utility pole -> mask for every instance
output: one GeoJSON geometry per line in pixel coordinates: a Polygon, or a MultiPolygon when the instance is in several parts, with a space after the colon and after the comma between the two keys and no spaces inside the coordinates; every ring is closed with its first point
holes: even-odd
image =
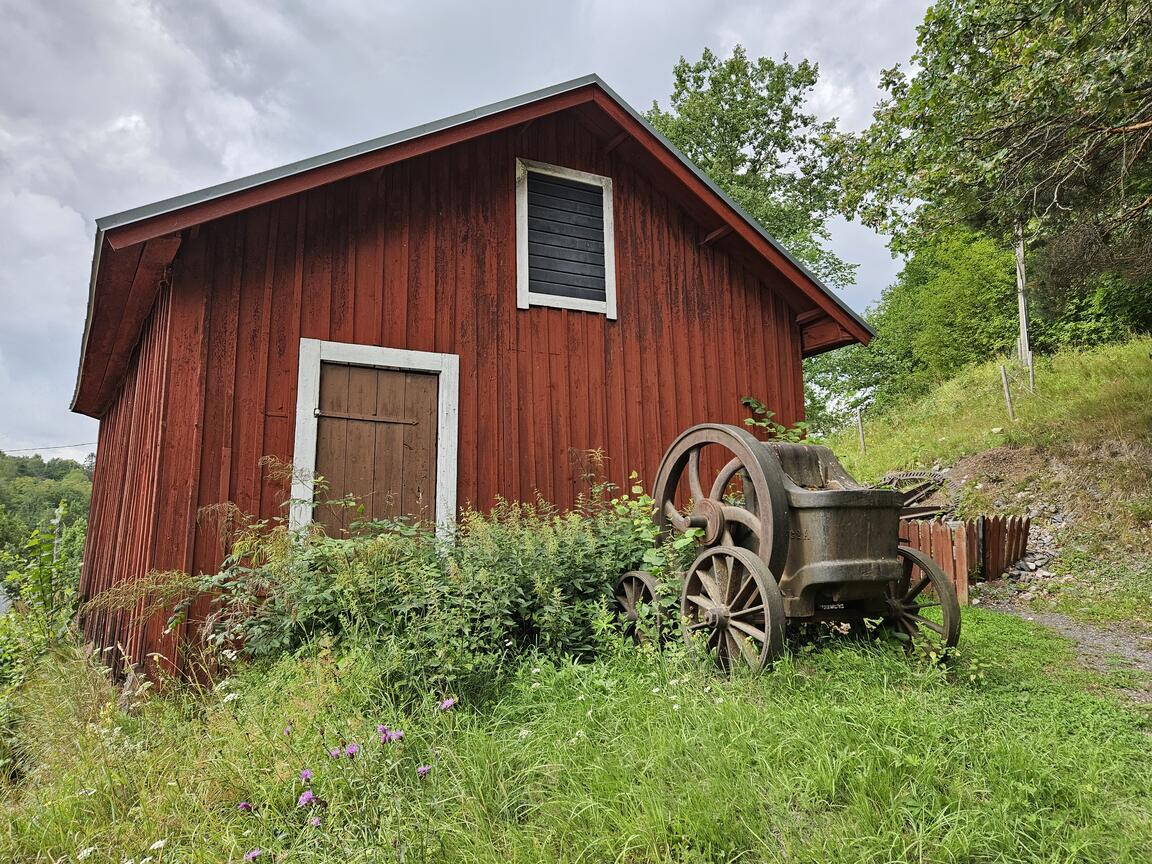
{"type": "Polygon", "coordinates": [[[1032,357],[1029,340],[1028,315],[1026,287],[1025,254],[1025,248],[1022,224],[1018,221],[1015,226],[1015,241],[1016,273],[1019,319],[1018,353],[1021,363],[1032,372],[1032,357]]]}

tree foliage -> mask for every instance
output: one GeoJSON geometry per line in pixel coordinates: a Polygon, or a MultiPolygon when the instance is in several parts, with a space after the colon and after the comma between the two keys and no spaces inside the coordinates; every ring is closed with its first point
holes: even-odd
{"type": "Polygon", "coordinates": [[[871,225],[893,235],[904,252],[942,227],[963,224],[1004,239],[1018,222],[1068,263],[1057,275],[1083,277],[1110,270],[1140,280],[1150,276],[1148,229],[1152,226],[1152,4],[1120,0],[939,0],[927,12],[908,71],[886,70],[880,84],[888,93],[877,109],[873,125],[855,141],[845,204],[871,225]]]}
{"type": "Polygon", "coordinates": [[[47,528],[62,501],[66,506],[69,521],[84,519],[88,512],[91,493],[91,469],[72,460],[55,458],[46,461],[40,456],[13,456],[0,452],[0,549],[22,542],[34,528],[47,528]]]}
{"type": "Polygon", "coordinates": [[[674,68],[675,83],[667,111],[655,103],[646,115],[651,122],[792,253],[830,284],[841,285],[852,282],[854,268],[827,249],[827,221],[837,210],[840,186],[839,155],[843,140],[833,120],[821,121],[804,109],[806,101],[818,79],[818,67],[806,60],[796,64],[764,58],[751,60],[739,45],[728,58],[721,58],[706,48],[698,62],[681,59],[674,68]]]}
{"type": "Polygon", "coordinates": [[[809,377],[822,393],[833,395],[844,408],[870,402],[883,409],[920,393],[971,363],[980,361],[1011,347],[1016,331],[1013,254],[991,238],[961,229],[951,229],[918,248],[876,306],[866,316],[877,335],[869,347],[855,346],[815,357],[805,365],[809,377]]]}

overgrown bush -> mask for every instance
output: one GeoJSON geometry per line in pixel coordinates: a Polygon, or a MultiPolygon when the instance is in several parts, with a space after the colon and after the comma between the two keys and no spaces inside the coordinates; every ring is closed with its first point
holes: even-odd
{"type": "Polygon", "coordinates": [[[555,656],[588,656],[595,653],[611,623],[607,605],[615,579],[627,570],[657,564],[650,499],[633,494],[608,500],[600,494],[587,498],[575,512],[561,512],[545,502],[525,503],[500,502],[490,513],[465,512],[450,539],[400,520],[359,523],[351,536],[329,537],[319,528],[294,533],[281,521],[239,522],[221,572],[202,578],[195,589],[214,595],[213,611],[200,626],[205,641],[225,663],[239,655],[255,659],[271,659],[315,643],[371,645],[390,658],[389,674],[395,685],[415,689],[491,679],[511,657],[531,648],[555,656]]]}

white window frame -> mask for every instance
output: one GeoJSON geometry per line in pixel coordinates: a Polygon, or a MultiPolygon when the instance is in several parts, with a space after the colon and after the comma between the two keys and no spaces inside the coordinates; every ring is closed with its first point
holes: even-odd
{"type": "Polygon", "coordinates": [[[292,490],[289,524],[293,530],[302,529],[312,522],[316,456],[321,362],[326,362],[373,368],[430,373],[438,375],[436,478],[435,502],[438,533],[448,534],[455,523],[457,486],[459,379],[459,355],[428,352],[301,338],[300,343],[292,490]]]}
{"type": "Polygon", "coordinates": [[[521,158],[516,159],[517,276],[517,307],[525,310],[533,306],[544,306],[600,313],[613,320],[617,317],[612,178],[521,158]],[[553,176],[600,187],[603,195],[605,285],[606,301],[599,301],[537,293],[529,291],[528,214],[528,172],[553,176]]]}

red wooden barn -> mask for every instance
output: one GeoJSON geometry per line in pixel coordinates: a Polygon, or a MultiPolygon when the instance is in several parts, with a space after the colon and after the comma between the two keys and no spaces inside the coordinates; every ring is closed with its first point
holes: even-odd
{"type": "MultiPolygon", "coordinates": [[[[314,471],[328,479],[330,496],[362,495],[369,515],[415,514],[444,523],[466,504],[485,509],[498,496],[571,504],[584,485],[583,452],[603,451],[608,477],[622,484],[633,469],[650,483],[665,446],[683,428],[702,421],[741,422],[740,396],[755,395],[788,424],[803,418],[802,357],[871,337],[868,327],[594,75],[386,137],[99,220],[82,356],[72,409],[101,420],[82,596],[88,598],[154,570],[213,571],[223,554],[214,527],[197,522],[201,507],[227,501],[262,517],[277,515],[290,493],[261,457],[292,462],[299,474],[294,497],[310,497],[307,479],[314,471]]],[[[154,651],[174,660],[179,634],[163,635],[164,620],[126,612],[89,615],[85,627],[97,645],[118,645],[133,662],[154,651]]],[[[313,518],[312,506],[296,505],[292,515],[299,524],[313,518]]],[[[340,510],[317,515],[339,528],[340,510]]]]}

